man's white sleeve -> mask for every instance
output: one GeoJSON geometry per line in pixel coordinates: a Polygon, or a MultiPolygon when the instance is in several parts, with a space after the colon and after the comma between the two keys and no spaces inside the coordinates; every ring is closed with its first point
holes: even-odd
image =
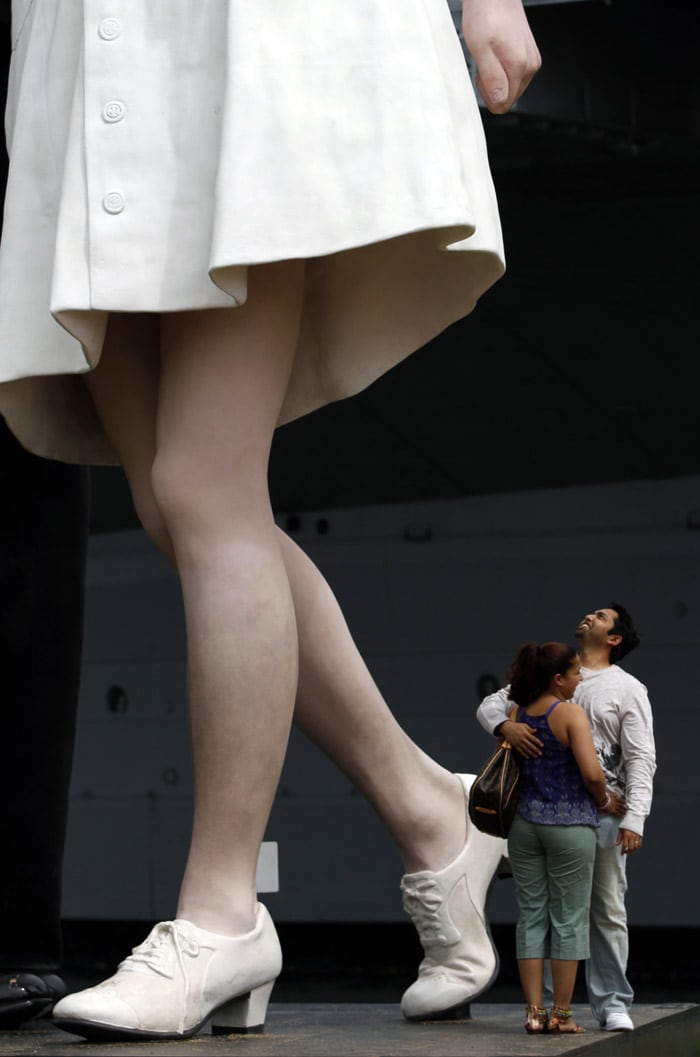
{"type": "Polygon", "coordinates": [[[486,696],[479,705],[476,713],[478,722],[487,733],[494,735],[496,727],[508,719],[508,714],[513,705],[508,696],[508,687],[504,687],[498,691],[486,696]]]}
{"type": "Polygon", "coordinates": [[[627,693],[621,718],[620,736],[622,760],[625,770],[625,787],[626,813],[620,825],[642,836],[644,828],[644,822],[651,809],[654,776],[656,769],[656,759],[652,712],[646,689],[642,684],[635,680],[632,692],[627,693]]]}

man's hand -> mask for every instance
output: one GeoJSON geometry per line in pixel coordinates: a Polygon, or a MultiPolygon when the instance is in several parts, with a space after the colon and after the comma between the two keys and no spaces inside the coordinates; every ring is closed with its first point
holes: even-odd
{"type": "Polygon", "coordinates": [[[599,808],[600,812],[614,815],[621,818],[626,814],[626,803],[625,799],[615,792],[607,790],[608,802],[604,808],[599,808]]]}
{"type": "Polygon", "coordinates": [[[616,845],[621,846],[621,850],[622,854],[631,854],[641,849],[643,841],[642,837],[638,834],[628,829],[620,828],[618,836],[616,841],[616,845]]]}
{"type": "Polygon", "coordinates": [[[543,744],[536,734],[534,730],[525,723],[518,723],[507,719],[499,727],[498,734],[510,743],[522,756],[533,758],[542,755],[543,744]]]}
{"type": "Polygon", "coordinates": [[[464,41],[477,67],[476,84],[486,106],[493,114],[505,114],[523,93],[541,65],[541,57],[527,20],[521,0],[463,0],[462,21],[464,41]]]}

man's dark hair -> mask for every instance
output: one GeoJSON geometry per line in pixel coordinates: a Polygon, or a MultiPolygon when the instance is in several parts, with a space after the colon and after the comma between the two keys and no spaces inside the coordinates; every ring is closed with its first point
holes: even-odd
{"type": "Polygon", "coordinates": [[[610,649],[610,663],[616,663],[639,645],[640,638],[629,612],[624,606],[616,602],[611,602],[608,608],[614,610],[617,615],[612,628],[612,633],[621,636],[621,642],[610,649]]]}

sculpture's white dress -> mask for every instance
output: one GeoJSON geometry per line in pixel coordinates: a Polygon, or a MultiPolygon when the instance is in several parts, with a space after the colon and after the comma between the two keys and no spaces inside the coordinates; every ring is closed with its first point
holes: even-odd
{"type": "Polygon", "coordinates": [[[96,463],[117,461],[95,417],[81,374],[99,361],[109,311],[163,312],[240,304],[246,297],[246,266],[292,257],[308,260],[302,332],[281,421],[288,421],[324,404],[356,392],[473,308],[478,296],[504,272],[501,232],[478,108],[447,0],[12,0],[13,49],[6,118],[10,164],[0,256],[0,384],[0,411],[28,449],[60,459],[96,463]]]}

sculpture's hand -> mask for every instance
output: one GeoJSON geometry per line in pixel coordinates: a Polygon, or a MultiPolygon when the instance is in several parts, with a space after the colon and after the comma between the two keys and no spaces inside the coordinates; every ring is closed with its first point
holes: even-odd
{"type": "Polygon", "coordinates": [[[505,114],[523,93],[541,65],[541,57],[526,17],[522,0],[463,0],[462,21],[464,40],[477,68],[476,84],[485,104],[492,113],[505,114]]]}

